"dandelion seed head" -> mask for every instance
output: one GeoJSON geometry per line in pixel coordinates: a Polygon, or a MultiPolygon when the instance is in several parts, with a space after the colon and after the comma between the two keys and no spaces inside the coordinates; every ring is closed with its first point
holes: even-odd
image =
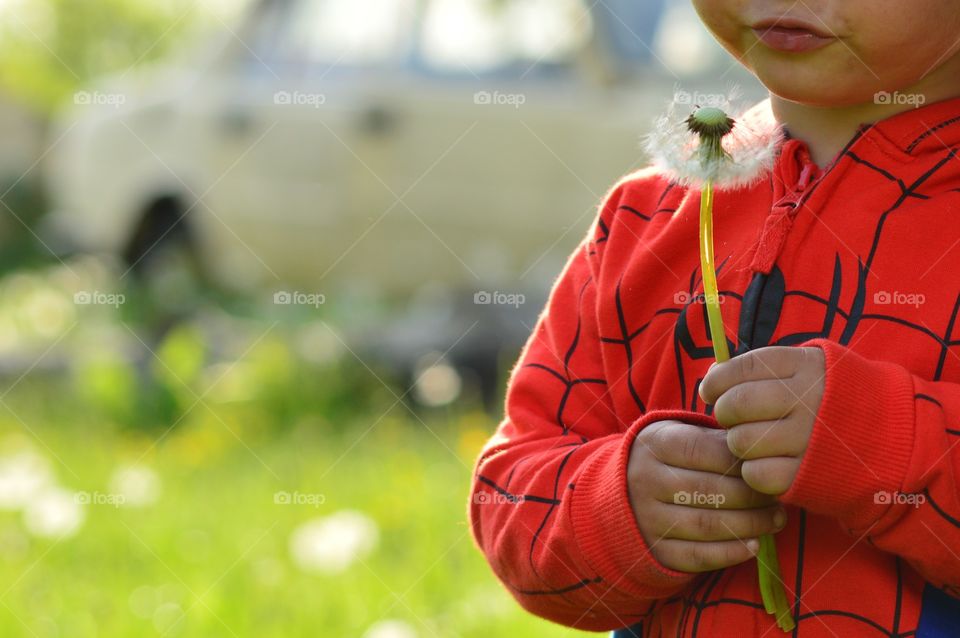
{"type": "Polygon", "coordinates": [[[122,504],[126,506],[143,507],[156,503],[160,493],[161,483],[159,476],[152,469],[141,466],[128,466],[118,468],[111,477],[109,487],[111,493],[122,496],[122,504]]]}
{"type": "Polygon", "coordinates": [[[359,511],[344,510],[328,516],[313,519],[302,524],[292,534],[290,540],[290,552],[294,563],[303,571],[336,574],[344,571],[355,561],[363,558],[373,551],[378,541],[378,528],[375,521],[359,511]]]}
{"type": "Polygon", "coordinates": [[[390,619],[377,622],[364,633],[363,638],[417,638],[417,633],[414,628],[407,623],[400,620],[390,619]]]}
{"type": "Polygon", "coordinates": [[[656,120],[651,132],[645,138],[644,147],[653,165],[670,179],[683,186],[700,188],[711,179],[718,190],[736,189],[748,186],[762,179],[769,173],[780,150],[783,137],[783,129],[774,119],[767,99],[747,110],[736,107],[737,95],[733,92],[717,106],[712,105],[703,107],[671,101],[665,113],[656,120]],[[705,162],[700,151],[703,131],[722,134],[722,157],[705,162]],[[731,117],[729,113],[739,113],[731,117]]]}
{"type": "Polygon", "coordinates": [[[73,536],[84,523],[84,513],[82,507],[77,502],[74,494],[60,488],[53,487],[45,490],[32,499],[23,512],[24,523],[28,532],[37,537],[46,538],[65,538],[73,536]]]}
{"type": "Polygon", "coordinates": [[[707,135],[721,138],[732,131],[736,122],[731,118],[721,109],[713,107],[699,107],[687,118],[686,123],[689,130],[694,133],[701,136],[707,135]]]}

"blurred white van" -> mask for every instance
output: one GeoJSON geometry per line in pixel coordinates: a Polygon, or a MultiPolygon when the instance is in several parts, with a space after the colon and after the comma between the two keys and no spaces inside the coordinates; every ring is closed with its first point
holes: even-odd
{"type": "Polygon", "coordinates": [[[643,163],[637,139],[679,85],[718,90],[744,77],[723,60],[685,2],[623,0],[589,3],[578,0],[264,0],[253,3],[241,24],[184,61],[144,74],[129,72],[78,94],[52,128],[47,177],[52,202],[51,227],[77,249],[120,255],[132,272],[146,269],[170,252],[187,252],[209,277],[230,288],[333,290],[357,286],[388,294],[406,295],[427,282],[472,291],[543,289],[584,232],[605,189],[618,177],[643,163]]]}

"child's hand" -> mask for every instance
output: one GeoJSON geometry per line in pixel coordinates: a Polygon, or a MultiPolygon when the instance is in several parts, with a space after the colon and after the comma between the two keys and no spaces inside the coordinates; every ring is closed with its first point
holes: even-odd
{"type": "Polygon", "coordinates": [[[752,559],[758,548],[757,536],[779,531],[783,526],[777,515],[785,516],[772,497],[756,492],[740,478],[740,462],[727,447],[725,431],[676,421],[656,421],[641,430],[632,445],[627,471],[629,495],[639,528],[653,555],[662,565],[678,571],[698,572],[722,569],[752,559]]]}
{"type": "Polygon", "coordinates": [[[706,403],[714,405],[713,415],[720,424],[728,428],[727,444],[731,452],[743,461],[742,478],[754,489],[765,494],[780,495],[789,490],[796,476],[809,441],[824,392],[825,363],[822,350],[815,347],[762,347],[711,367],[699,387],[700,396],[706,403]]]}

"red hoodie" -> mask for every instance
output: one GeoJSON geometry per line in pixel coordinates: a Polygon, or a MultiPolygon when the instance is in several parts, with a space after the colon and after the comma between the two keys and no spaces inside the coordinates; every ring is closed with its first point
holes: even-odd
{"type": "MultiPolygon", "coordinates": [[[[782,498],[790,523],[775,539],[788,595],[802,638],[866,636],[960,636],[960,326],[960,136],[960,97],[907,111],[861,129],[825,171],[813,164],[803,141],[786,138],[770,175],[754,186],[716,194],[714,224],[721,306],[732,356],[764,345],[816,346],[826,354],[825,391],[812,437],[793,486],[782,498]]],[[[713,358],[699,275],[698,234],[699,191],[674,185],[652,168],[625,177],[609,192],[589,233],[570,258],[510,378],[504,419],[477,461],[469,513],[474,537],[498,577],[526,610],[564,625],[591,630],[622,629],[617,636],[782,636],[762,607],[754,561],[702,575],[665,568],[648,552],[628,500],[626,465],[632,439],[647,424],[668,418],[719,428],[696,391],[713,358]]],[[[775,127],[766,101],[747,116],[775,127]]]]}

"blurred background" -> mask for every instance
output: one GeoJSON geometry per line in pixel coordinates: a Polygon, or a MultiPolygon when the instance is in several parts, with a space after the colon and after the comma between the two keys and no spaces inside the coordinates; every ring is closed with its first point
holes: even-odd
{"type": "Polygon", "coordinates": [[[567,256],[588,229],[598,203],[617,178],[644,165],[639,138],[671,99],[689,103],[737,84],[748,99],[762,94],[707,35],[685,0],[0,0],[0,635],[81,638],[104,636],[305,636],[383,638],[586,635],[531,618],[498,585],[469,537],[465,503],[474,457],[501,417],[504,381],[567,256]]]}

